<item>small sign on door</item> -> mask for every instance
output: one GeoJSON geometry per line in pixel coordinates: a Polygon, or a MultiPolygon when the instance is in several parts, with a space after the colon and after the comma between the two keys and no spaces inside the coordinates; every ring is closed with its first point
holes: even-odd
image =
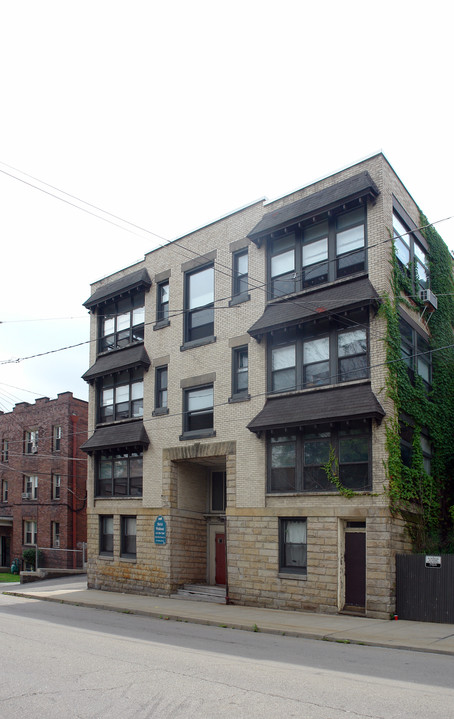
{"type": "Polygon", "coordinates": [[[428,568],[441,568],[441,556],[433,555],[426,555],[425,558],[425,567],[428,568]]]}

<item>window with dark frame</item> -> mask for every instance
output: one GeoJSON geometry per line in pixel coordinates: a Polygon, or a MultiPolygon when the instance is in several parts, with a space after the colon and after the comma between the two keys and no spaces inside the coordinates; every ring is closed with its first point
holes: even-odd
{"type": "Polygon", "coordinates": [[[157,314],[156,319],[158,323],[169,321],[169,280],[166,280],[157,284],[157,314]]]}
{"type": "Polygon", "coordinates": [[[156,367],[155,372],[155,410],[166,410],[168,407],[168,365],[156,367]]]}
{"type": "Polygon", "coordinates": [[[8,480],[2,480],[2,502],[8,502],[8,480]]]}
{"type": "Polygon", "coordinates": [[[213,384],[184,390],[184,415],[183,434],[199,435],[203,436],[214,431],[214,395],[213,384]]]}
{"type": "Polygon", "coordinates": [[[143,368],[137,368],[120,372],[110,375],[104,377],[98,381],[98,423],[111,422],[122,419],[139,418],[143,416],[143,368]]]}
{"type": "Polygon", "coordinates": [[[330,216],[327,220],[314,224],[309,224],[293,232],[280,231],[269,243],[269,270],[271,298],[275,298],[327,283],[352,274],[365,271],[366,267],[366,213],[363,207],[330,216]]]}
{"type": "MultiPolygon", "coordinates": [[[[412,424],[407,422],[403,419],[400,420],[400,447],[402,464],[409,469],[412,467],[414,450],[414,428],[412,424]]],[[[421,450],[424,470],[429,476],[431,473],[431,469],[432,447],[430,437],[427,428],[423,428],[419,437],[419,442],[421,450]]]]}
{"type": "Polygon", "coordinates": [[[415,290],[421,290],[429,288],[429,263],[427,251],[418,241],[410,229],[395,211],[393,213],[393,222],[394,244],[396,256],[399,266],[404,273],[411,277],[412,282],[416,285],[415,290]]]}
{"type": "Polygon", "coordinates": [[[136,558],[136,529],[137,521],[136,516],[121,516],[121,557],[136,558]]]}
{"type": "MultiPolygon", "coordinates": [[[[269,493],[338,491],[335,485],[331,483],[325,469],[332,449],[338,462],[337,470],[339,479],[343,486],[354,491],[369,491],[371,487],[371,470],[370,455],[371,433],[370,422],[365,420],[352,421],[324,426],[320,425],[315,428],[309,427],[302,430],[276,431],[268,435],[268,471],[269,493]]],[[[332,467],[333,473],[337,469],[332,467]]]]}
{"type": "Polygon", "coordinates": [[[414,383],[415,373],[420,376],[426,391],[429,392],[431,388],[432,374],[432,358],[429,343],[408,323],[403,318],[399,318],[399,325],[401,341],[401,357],[407,367],[408,374],[411,382],[414,383]]]}
{"type": "Polygon", "coordinates": [[[54,520],[51,524],[51,528],[52,546],[54,548],[60,548],[60,523],[55,521],[54,520]]]}
{"type": "Polygon", "coordinates": [[[112,450],[112,451],[101,453],[96,459],[96,497],[141,497],[143,484],[143,458],[142,453],[131,450],[123,452],[112,450]]]}
{"type": "Polygon", "coordinates": [[[214,337],[214,267],[211,265],[186,273],[185,276],[185,322],[184,339],[185,343],[194,342],[214,337]]]}
{"type": "Polygon", "coordinates": [[[53,437],[52,441],[53,447],[53,451],[60,451],[61,447],[62,429],[63,428],[59,425],[54,425],[53,428],[53,437]]]}
{"type": "Polygon", "coordinates": [[[110,302],[99,308],[99,353],[125,347],[130,344],[144,341],[144,311],[145,297],[143,292],[110,302]]]}
{"type": "Polygon", "coordinates": [[[114,533],[113,524],[113,515],[101,515],[99,518],[99,553],[102,555],[113,556],[113,537],[114,533]]]}
{"type": "Polygon", "coordinates": [[[248,396],[248,345],[232,348],[232,396],[238,398],[248,396]]]}
{"type": "Polygon", "coordinates": [[[270,392],[283,392],[345,382],[369,377],[368,346],[368,333],[367,329],[369,321],[367,311],[358,310],[341,319],[337,317],[306,323],[300,328],[289,328],[274,332],[269,343],[269,379],[268,384],[270,392]]]}
{"type": "Polygon", "coordinates": [[[212,471],[210,479],[211,480],[210,489],[210,512],[216,513],[225,511],[226,478],[226,473],[223,471],[212,471]]]}
{"type": "Polygon", "coordinates": [[[294,573],[307,575],[307,519],[298,517],[290,517],[288,518],[279,518],[279,571],[283,573],[294,573]]]}
{"type": "Polygon", "coordinates": [[[248,249],[246,248],[233,253],[233,296],[237,296],[242,295],[246,296],[248,292],[248,249]]]}

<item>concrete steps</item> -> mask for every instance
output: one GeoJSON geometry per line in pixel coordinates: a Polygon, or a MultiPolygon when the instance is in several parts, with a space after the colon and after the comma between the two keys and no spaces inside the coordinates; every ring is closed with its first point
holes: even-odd
{"type": "Polygon", "coordinates": [[[187,584],[177,590],[177,593],[171,595],[171,598],[176,599],[183,599],[195,601],[211,602],[221,604],[225,604],[226,596],[225,586],[215,586],[199,584],[187,584]]]}

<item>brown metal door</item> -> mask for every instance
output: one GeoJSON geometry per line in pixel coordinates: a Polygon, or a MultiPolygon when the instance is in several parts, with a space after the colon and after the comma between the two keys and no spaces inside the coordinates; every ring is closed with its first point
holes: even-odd
{"type": "Polygon", "coordinates": [[[216,533],[215,538],[216,549],[215,554],[215,584],[225,585],[226,581],[226,552],[225,537],[224,533],[216,533]]]}
{"type": "Polygon", "coordinates": [[[345,604],[357,607],[365,607],[366,569],[366,536],[365,532],[346,532],[345,537],[345,604]]]}

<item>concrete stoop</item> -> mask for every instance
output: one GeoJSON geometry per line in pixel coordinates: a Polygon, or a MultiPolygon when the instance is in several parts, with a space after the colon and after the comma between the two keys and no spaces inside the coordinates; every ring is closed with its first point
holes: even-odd
{"type": "Polygon", "coordinates": [[[225,586],[216,586],[200,584],[186,584],[182,587],[174,594],[172,594],[170,598],[175,599],[187,599],[195,601],[211,602],[221,604],[225,604],[226,598],[226,591],[225,586]]]}

